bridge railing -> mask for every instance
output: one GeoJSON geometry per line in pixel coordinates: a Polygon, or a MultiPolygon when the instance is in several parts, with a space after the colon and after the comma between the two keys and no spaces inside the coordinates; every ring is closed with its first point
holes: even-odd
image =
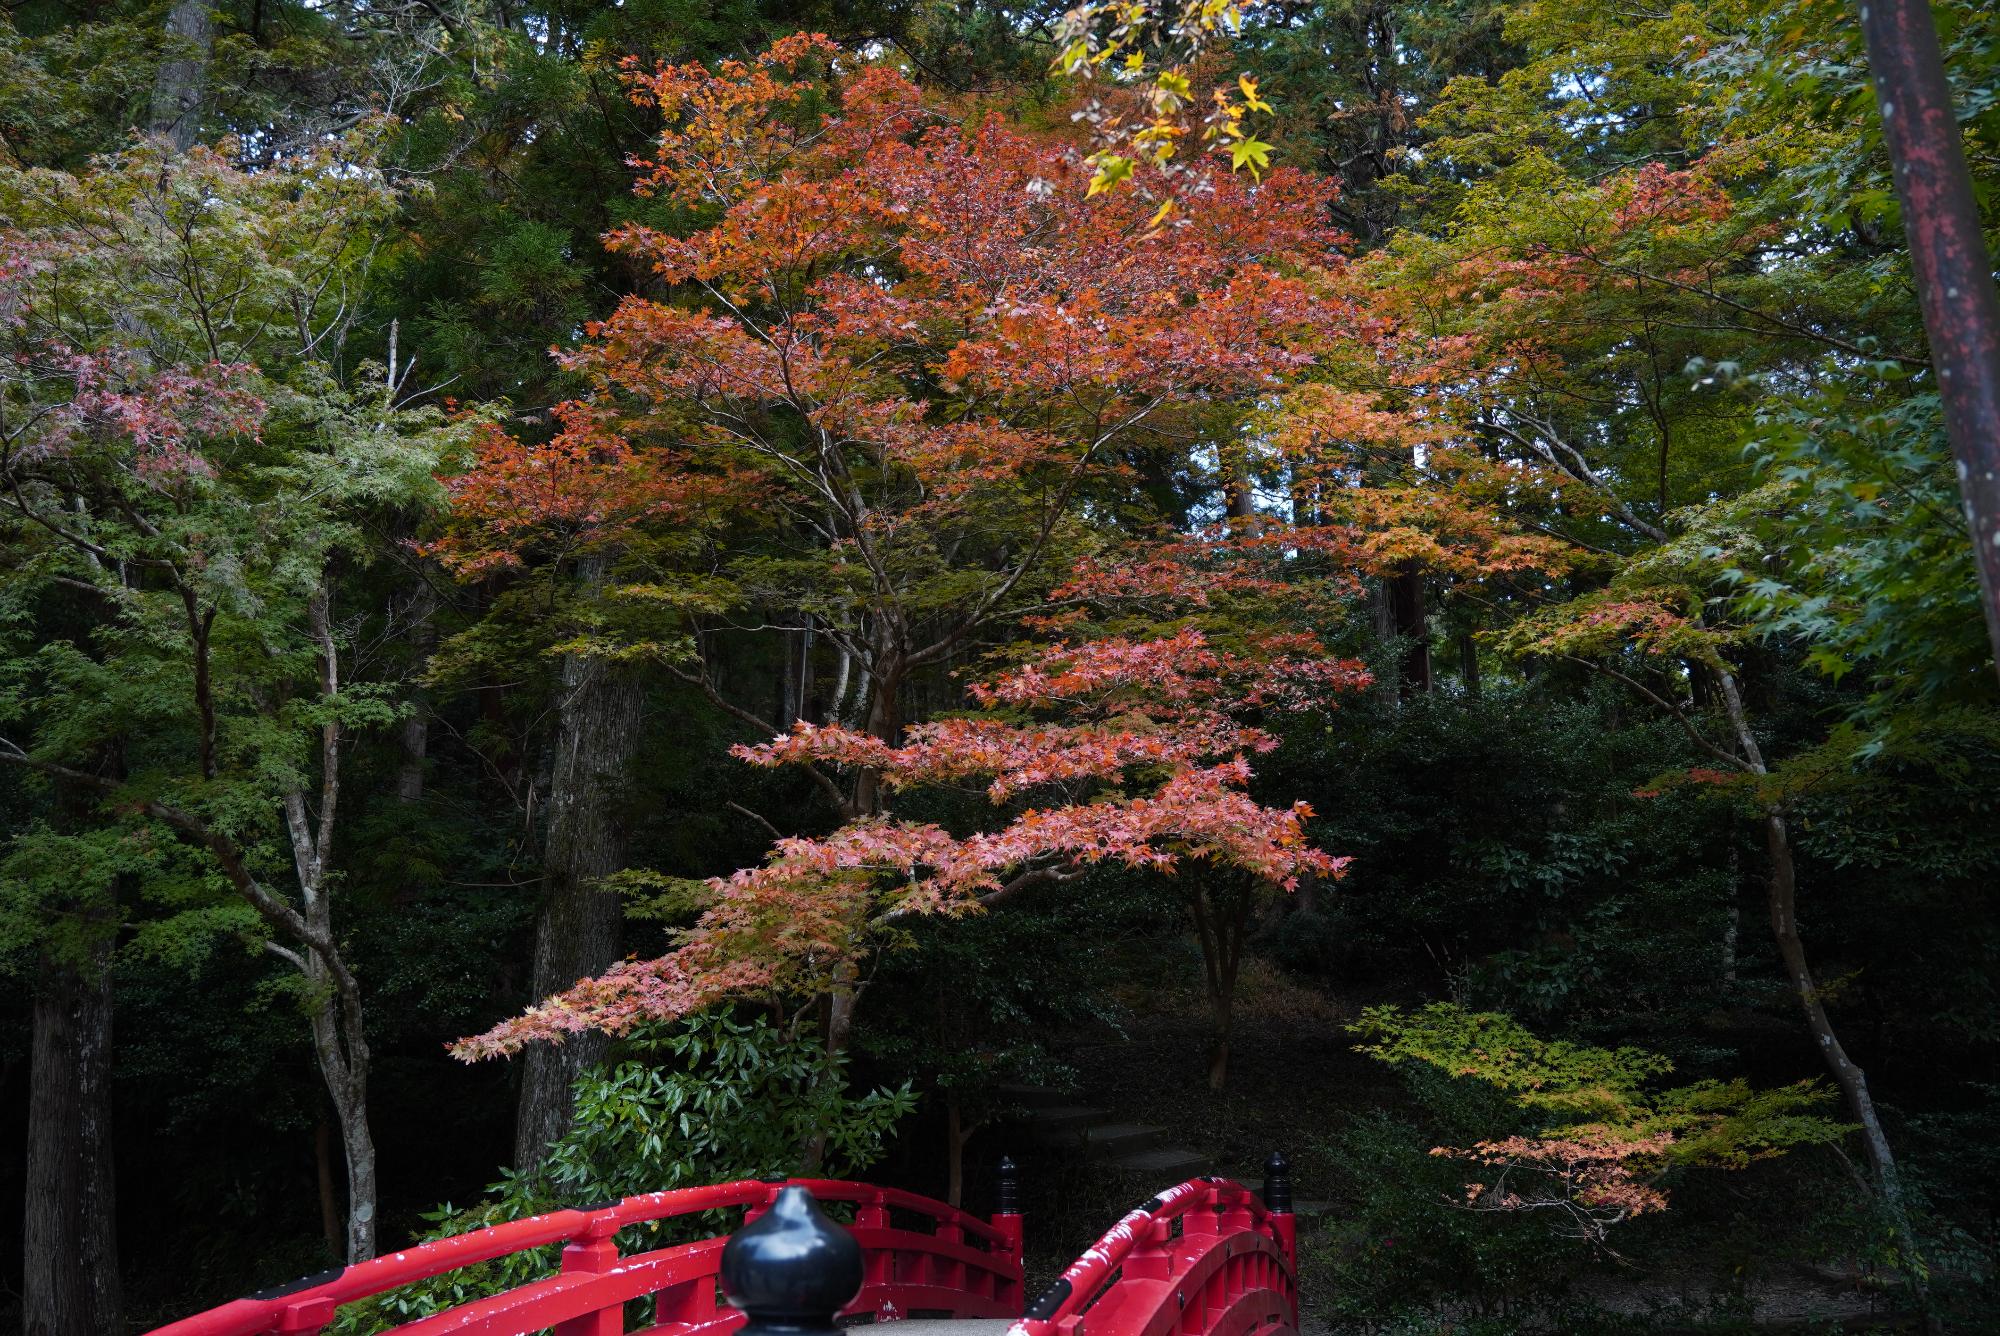
{"type": "Polygon", "coordinates": [[[1190,1180],[1157,1195],[1119,1219],[1030,1305],[1008,1336],[1236,1336],[1297,1332],[1296,1231],[1288,1166],[1281,1154],[1271,1155],[1262,1198],[1234,1181],[1213,1177],[1190,1180]]]}
{"type": "Polygon", "coordinates": [[[652,1333],[662,1336],[720,1336],[742,1324],[743,1314],[719,1300],[718,1279],[725,1236],[626,1255],[616,1237],[626,1227],[711,1211],[743,1208],[746,1224],[759,1219],[787,1185],[800,1185],[820,1201],[852,1204],[855,1222],[847,1229],[862,1252],[862,1288],[841,1312],[888,1318],[923,1312],[935,1316],[1009,1318],[1020,1314],[1023,1297],[1022,1221],[1013,1196],[1010,1164],[1004,1164],[999,1209],[989,1221],[917,1194],[865,1184],[823,1179],[753,1180],[635,1196],[594,1208],[556,1211],[417,1245],[257,1293],[160,1328],[150,1336],[311,1336],[332,1322],[340,1307],[498,1257],[564,1244],[557,1274],[392,1328],[400,1336],[512,1336],[551,1328],[556,1336],[624,1336],[626,1303],[651,1296],[654,1301],[652,1333]]]}
{"type": "MultiPolygon", "coordinates": [[[[1235,1182],[1216,1178],[1194,1179],[1164,1192],[1121,1219],[1009,1330],[1012,1336],[1230,1336],[1298,1336],[1298,1322],[1293,1280],[1293,1241],[1289,1175],[1281,1155],[1269,1161],[1263,1201],[1235,1182]]],[[[864,1280],[860,1249],[822,1215],[805,1191],[791,1189],[769,1216],[732,1238],[722,1264],[723,1284],[749,1317],[741,1336],[844,1336],[835,1316],[864,1280]]]]}

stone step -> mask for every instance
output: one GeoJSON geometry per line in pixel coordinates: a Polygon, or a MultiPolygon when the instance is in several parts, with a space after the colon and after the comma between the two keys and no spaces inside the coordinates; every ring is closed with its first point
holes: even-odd
{"type": "Polygon", "coordinates": [[[1110,1111],[1100,1108],[1084,1106],[1048,1106],[1033,1110],[1026,1121],[1026,1125],[1032,1135],[1041,1140],[1069,1142],[1080,1140],[1089,1128],[1108,1121],[1113,1117],[1110,1111]]]}
{"type": "Polygon", "coordinates": [[[1117,1156],[1154,1148],[1165,1135],[1165,1128],[1133,1123],[1109,1123],[1088,1127],[1083,1134],[1086,1147],[1093,1154],[1117,1156]]]}
{"type": "Polygon", "coordinates": [[[1181,1148],[1154,1148],[1115,1156],[1109,1161],[1122,1172],[1154,1181],[1158,1187],[1166,1187],[1210,1172],[1213,1163],[1209,1157],[1181,1148]]]}
{"type": "Polygon", "coordinates": [[[1033,1109],[1065,1105],[1074,1097],[1070,1093],[1042,1086],[1016,1083],[998,1086],[996,1094],[1004,1101],[1033,1109]]]}

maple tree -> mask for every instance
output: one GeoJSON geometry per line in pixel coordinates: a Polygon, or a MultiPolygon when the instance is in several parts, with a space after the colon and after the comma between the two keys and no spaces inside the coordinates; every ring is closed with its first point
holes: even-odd
{"type": "Polygon", "coordinates": [[[1462,1148],[1436,1147],[1429,1153],[1498,1171],[1490,1180],[1467,1183],[1461,1205],[1472,1210],[1549,1213],[1560,1233],[1602,1245],[1610,1228],[1635,1217],[1668,1209],[1666,1178],[1687,1167],[1742,1168],[1802,1146],[1835,1144],[1852,1129],[1820,1114],[1831,1093],[1812,1081],[1763,1091],[1744,1082],[1709,1080],[1666,1090],[1651,1089],[1674,1065],[1663,1056],[1628,1046],[1613,1050],[1540,1038],[1509,1017],[1435,1002],[1412,1013],[1391,1007],[1370,1007],[1350,1030],[1365,1041],[1357,1050],[1391,1065],[1416,1063],[1499,1089],[1532,1120],[1529,1129],[1462,1148]]]}
{"type": "MultiPolygon", "coordinates": [[[[52,903],[112,894],[102,884],[139,875],[166,921],[156,933],[196,951],[220,932],[244,935],[288,972],[345,1147],[349,1204],[341,1251],[354,1261],[374,1254],[377,1168],[367,1106],[370,1062],[362,987],[333,918],[342,747],[354,731],[394,721],[399,707],[386,684],[349,680],[354,629],[334,601],[328,571],[359,550],[372,517],[437,499],[432,473],[471,425],[398,403],[405,366],[339,381],[329,365],[352,320],[335,293],[367,263],[367,234],[394,205],[365,130],[273,173],[247,173],[208,149],[177,158],[150,141],[81,174],[0,171],[0,198],[13,225],[0,266],[0,513],[25,610],[60,598],[61,617],[9,622],[0,760],[82,796],[80,817],[39,830],[27,880],[52,903]]],[[[99,905],[107,935],[140,906],[99,905]]]]}
{"type": "Polygon", "coordinates": [[[731,997],[833,994],[851,1022],[859,964],[911,915],[960,915],[994,907],[1031,886],[1069,881],[1100,862],[1171,874],[1191,858],[1238,869],[1288,889],[1303,875],[1338,877],[1347,862],[1310,848],[1302,827],[1310,809],[1261,807],[1243,791],[1251,776],[1246,755],[1276,745],[1267,734],[1232,717],[1247,706],[1306,708],[1330,690],[1366,682],[1358,664],[1330,660],[1316,643],[1300,637],[1250,656],[1216,652],[1197,630],[1138,643],[1117,639],[1051,647],[1011,672],[973,689],[976,699],[1011,712],[1056,712],[1059,722],[1020,722],[992,715],[911,725],[898,745],[848,727],[801,724],[787,737],[734,749],[740,758],[759,765],[822,764],[868,771],[878,791],[975,782],[994,805],[1013,809],[1002,827],[966,835],[885,814],[858,818],[826,837],[781,839],[765,864],[707,884],[701,918],[667,957],[623,964],[457,1047],[462,1056],[488,1056],[587,1030],[625,1031],[642,1021],[685,1014],[731,997]]]}
{"type": "MultiPolygon", "coordinates": [[[[1360,676],[1308,636],[1258,637],[1224,650],[1196,630],[1057,641],[974,691],[987,717],[910,722],[904,696],[916,673],[960,661],[990,632],[1031,617],[1048,632],[1088,601],[1086,584],[1058,581],[1094,544],[1089,513],[1133,510],[1144,456],[1181,431],[1209,431],[1311,361],[1308,344],[1351,313],[1310,281],[1336,262],[1337,236],[1318,221],[1329,187],[1293,172],[1191,188],[1164,232],[1136,196],[1093,197],[1089,171],[1071,142],[938,102],[887,66],[853,66],[822,38],[783,40],[756,62],[633,71],[633,90],[669,118],[639,189],[698,213],[704,223],[683,237],[638,224],[613,235],[612,246],[649,264],[677,297],[628,297],[566,363],[597,387],[545,447],[494,438],[470,473],[452,482],[457,524],[437,550],[475,572],[522,561],[535,543],[621,545],[670,515],[679,533],[713,533],[712,578],[657,571],[629,596],[683,609],[712,632],[739,609],[782,616],[833,645],[859,689],[833,719],[738,753],[752,763],[801,767],[848,822],[831,836],[782,838],[765,865],[710,884],[701,920],[668,957],[622,965],[457,1048],[468,1057],[684,1011],[749,991],[832,995],[831,1047],[847,1042],[861,959],[902,916],[966,913],[1104,860],[1163,870],[1202,857],[1281,885],[1340,865],[1305,845],[1301,811],[1263,808],[1247,796],[1248,755],[1269,742],[1234,712],[1308,702],[1360,676]],[[967,835],[889,815],[896,789],[977,781],[1000,804],[1035,796],[998,830],[967,835]],[[773,520],[733,549],[715,514],[746,497],[773,520]]],[[[767,736],[778,730],[724,695],[698,637],[669,669],[767,736]]],[[[1091,563],[1126,592],[1160,593],[1124,552],[1091,563]]]]}
{"type": "MultiPolygon", "coordinates": [[[[1093,194],[1132,183],[1139,165],[1174,173],[1203,174],[1209,164],[1182,149],[1191,140],[1228,159],[1230,169],[1259,174],[1270,166],[1273,147],[1245,125],[1252,115],[1272,113],[1252,75],[1237,73],[1233,85],[1217,83],[1205,104],[1195,90],[1213,74],[1215,48],[1243,29],[1247,7],[1227,0],[1189,0],[1174,6],[1122,0],[1086,0],[1063,14],[1054,31],[1059,51],[1052,68],[1090,83],[1102,74],[1112,75],[1114,93],[1094,92],[1078,115],[1092,126],[1100,144],[1091,155],[1093,194]]],[[[1177,204],[1171,195],[1161,201],[1154,221],[1170,218],[1177,204]]]]}

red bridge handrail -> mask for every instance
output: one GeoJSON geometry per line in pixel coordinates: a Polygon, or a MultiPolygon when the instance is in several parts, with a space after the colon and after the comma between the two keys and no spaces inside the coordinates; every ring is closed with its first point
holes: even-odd
{"type": "Polygon", "coordinates": [[[1240,1332],[1296,1328],[1296,1220],[1288,1208],[1271,1212],[1254,1192],[1231,1179],[1205,1177],[1186,1181],[1161,1193],[1120,1218],[1043,1293],[1012,1328],[1008,1336],[1071,1336],[1083,1330],[1087,1313],[1091,1336],[1151,1336],[1163,1330],[1233,1336],[1240,1332]],[[1182,1225],[1178,1239],[1172,1232],[1176,1220],[1182,1225]],[[1096,1320],[1108,1308],[1110,1322],[1096,1320]]]}
{"type": "Polygon", "coordinates": [[[863,1289],[848,1311],[942,1309],[959,1316],[1012,1317],[1021,1310],[1021,1216],[998,1214],[990,1224],[937,1200],[901,1190],[837,1179],[751,1180],[638,1195],[596,1208],[559,1210],[421,1244],[264,1291],[158,1328],[149,1336],[285,1336],[316,1332],[332,1321],[337,1308],[480,1262],[560,1243],[565,1245],[560,1274],[390,1329],[413,1336],[446,1331],[501,1336],[553,1327],[558,1336],[616,1336],[623,1331],[623,1303],[652,1294],[660,1300],[653,1331],[673,1336],[724,1332],[741,1323],[741,1315],[716,1304],[715,1280],[722,1242],[720,1237],[627,1256],[619,1253],[614,1236],[626,1226],[740,1206],[754,1219],[789,1182],[803,1185],[821,1202],[850,1202],[858,1209],[851,1231],[862,1246],[866,1273],[863,1289]],[[891,1221],[892,1210],[924,1216],[932,1221],[931,1232],[898,1228],[891,1221]]]}

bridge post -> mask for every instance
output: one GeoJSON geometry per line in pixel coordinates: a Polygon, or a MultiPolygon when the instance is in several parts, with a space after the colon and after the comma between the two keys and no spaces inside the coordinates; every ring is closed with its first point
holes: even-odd
{"type": "Polygon", "coordinates": [[[1018,1167],[1011,1157],[1003,1155],[996,1167],[994,1209],[990,1217],[990,1224],[1004,1237],[1008,1253],[1018,1262],[1024,1257],[1024,1218],[1020,1211],[1019,1198],[1018,1167]]]}
{"type": "Polygon", "coordinates": [[[784,1186],[766,1212],[731,1236],[720,1257],[721,1285],[730,1302],[747,1315],[740,1336],[839,1336],[835,1317],[858,1294],[863,1282],[863,1253],[852,1235],[831,1221],[803,1185],[784,1186]]]}
{"type": "MultiPolygon", "coordinates": [[[[602,1274],[614,1270],[621,1260],[615,1237],[620,1225],[616,1210],[602,1209],[591,1214],[583,1235],[563,1248],[560,1270],[565,1274],[581,1273],[602,1274]]],[[[554,1336],[622,1336],[624,1326],[622,1302],[606,1308],[558,1323],[553,1328],[554,1336]]]]}
{"type": "MultiPolygon", "coordinates": [[[[876,1190],[855,1205],[855,1228],[869,1230],[884,1230],[890,1228],[891,1220],[886,1194],[876,1190]]],[[[888,1250],[864,1252],[863,1271],[863,1284],[867,1286],[889,1285],[897,1279],[898,1258],[895,1252],[888,1250]]],[[[892,1312],[886,1315],[878,1313],[877,1320],[897,1316],[892,1312]]]]}
{"type": "Polygon", "coordinates": [[[1272,1223],[1276,1238],[1289,1264],[1296,1268],[1296,1224],[1289,1162],[1281,1151],[1274,1150],[1266,1161],[1263,1201],[1272,1218],[1272,1223]]]}

